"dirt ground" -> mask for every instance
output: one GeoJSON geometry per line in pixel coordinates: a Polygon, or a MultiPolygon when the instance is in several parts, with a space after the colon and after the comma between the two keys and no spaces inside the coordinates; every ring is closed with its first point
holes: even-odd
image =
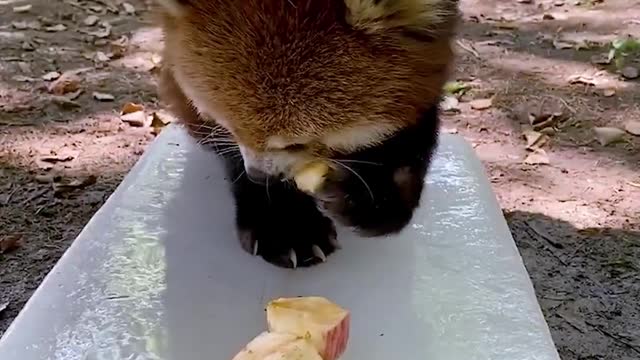
{"type": "MultiPolygon", "coordinates": [[[[606,64],[612,41],[630,35],[640,38],[640,0],[462,0],[464,20],[457,46],[459,57],[451,96],[443,104],[446,131],[460,133],[471,142],[484,163],[529,272],[562,359],[640,359],[640,137],[632,126],[640,126],[640,83],[633,72],[640,67],[640,57],[630,54],[623,63],[617,53],[611,64],[606,64]]],[[[50,269],[154,138],[147,118],[124,123],[118,115],[127,101],[144,105],[147,115],[161,108],[155,93],[155,76],[159,60],[160,37],[149,16],[149,2],[108,0],[0,1],[0,336],[50,269]]]]}

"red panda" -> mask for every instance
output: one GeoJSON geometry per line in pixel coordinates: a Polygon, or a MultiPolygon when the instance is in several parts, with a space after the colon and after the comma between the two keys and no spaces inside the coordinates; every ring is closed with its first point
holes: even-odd
{"type": "Polygon", "coordinates": [[[159,20],[164,32],[164,61],[160,85],[161,95],[192,136],[226,159],[233,189],[239,238],[244,249],[274,264],[286,267],[309,266],[325,260],[337,247],[334,220],[366,235],[381,235],[399,231],[409,222],[421,196],[423,182],[438,135],[438,104],[453,58],[451,45],[459,15],[457,0],[159,0],[159,20]],[[311,194],[300,191],[292,182],[296,170],[318,160],[331,166],[326,181],[318,192],[311,194]]]}

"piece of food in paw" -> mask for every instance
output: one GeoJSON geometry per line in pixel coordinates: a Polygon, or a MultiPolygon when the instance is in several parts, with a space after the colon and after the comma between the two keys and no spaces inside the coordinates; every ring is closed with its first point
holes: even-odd
{"type": "Polygon", "coordinates": [[[294,175],[294,179],[297,186],[300,190],[310,193],[315,193],[319,189],[330,169],[326,163],[321,161],[314,161],[304,167],[294,175]]]}
{"type": "Polygon", "coordinates": [[[346,349],[349,337],[350,315],[348,311],[325,298],[319,297],[302,297],[298,298],[282,298],[271,301],[267,306],[267,322],[271,332],[291,334],[307,339],[312,343],[323,360],[336,360],[343,354],[346,349]]]}
{"type": "Polygon", "coordinates": [[[290,334],[271,332],[263,332],[246,345],[244,349],[233,358],[233,360],[323,360],[309,340],[290,334]]]}

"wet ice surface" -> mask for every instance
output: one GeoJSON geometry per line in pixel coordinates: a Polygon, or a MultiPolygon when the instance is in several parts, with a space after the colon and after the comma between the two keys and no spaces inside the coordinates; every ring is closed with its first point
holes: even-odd
{"type": "Polygon", "coordinates": [[[391,360],[558,359],[525,269],[482,169],[471,148],[458,136],[444,135],[429,176],[425,196],[412,224],[395,237],[362,240],[345,230],[338,230],[343,248],[322,265],[309,269],[287,270],[275,268],[243,252],[235,239],[231,199],[221,166],[213,156],[196,148],[180,129],[169,126],[89,224],[41,286],[0,343],[0,359],[42,360],[155,359],[229,359],[265,327],[264,303],[272,298],[281,296],[322,295],[352,310],[352,336],[344,360],[391,360]]]}

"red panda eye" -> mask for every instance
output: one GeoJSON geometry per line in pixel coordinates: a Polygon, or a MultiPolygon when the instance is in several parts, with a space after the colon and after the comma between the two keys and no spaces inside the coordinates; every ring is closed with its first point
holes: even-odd
{"type": "Polygon", "coordinates": [[[295,152],[302,151],[306,149],[306,145],[304,144],[291,144],[284,147],[283,150],[288,151],[295,152]]]}

